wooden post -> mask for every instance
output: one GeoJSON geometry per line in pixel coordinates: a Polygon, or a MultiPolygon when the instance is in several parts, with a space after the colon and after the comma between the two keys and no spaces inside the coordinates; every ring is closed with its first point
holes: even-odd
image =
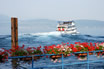
{"type": "Polygon", "coordinates": [[[18,19],[14,17],[12,17],[11,20],[11,49],[14,49],[17,45],[18,47],[18,19]]]}

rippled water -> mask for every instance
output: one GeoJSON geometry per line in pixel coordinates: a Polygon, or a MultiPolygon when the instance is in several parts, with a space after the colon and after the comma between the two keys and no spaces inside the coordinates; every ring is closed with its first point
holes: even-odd
{"type": "MultiPolygon", "coordinates": [[[[47,32],[49,33],[45,32],[47,33],[38,33],[24,34],[19,34],[19,46],[22,46],[23,44],[27,46],[27,47],[30,46],[40,46],[41,45],[42,46],[56,44],[61,44],[62,42],[66,43],[67,42],[71,43],[78,42],[94,42],[92,43],[97,42],[104,42],[104,36],[98,36],[84,35],[79,35],[81,34],[77,35],[62,35],[56,32],[47,32]]],[[[9,49],[11,48],[11,36],[9,35],[0,35],[0,48],[4,48],[9,49]]]]}
{"type": "MultiPolygon", "coordinates": [[[[22,46],[24,44],[27,48],[28,46],[32,46],[36,47],[41,45],[42,46],[50,45],[55,44],[61,44],[62,42],[66,43],[67,42],[71,43],[78,42],[93,42],[91,43],[98,42],[104,42],[104,36],[98,36],[84,35],[78,34],[80,35],[62,35],[56,32],[48,32],[44,33],[39,33],[23,34],[19,34],[19,46],[22,46]]],[[[11,36],[9,35],[0,35],[0,48],[4,48],[9,49],[11,48],[11,36]]],[[[58,63],[56,63],[50,62],[52,61],[48,58],[42,57],[44,58],[39,59],[39,60],[34,62],[34,67],[37,66],[35,67],[42,66],[46,66],[51,64],[56,65],[56,64],[60,64],[62,62],[58,63]]],[[[84,64],[80,65],[82,64],[79,65],[65,66],[65,69],[88,69],[86,68],[87,64],[84,64]]],[[[10,61],[12,60],[7,61],[9,62],[4,63],[0,63],[0,69],[4,69],[9,68],[7,69],[12,69],[12,63],[10,61]]],[[[104,68],[103,63],[91,63],[90,66],[91,69],[102,69],[104,68]]],[[[70,56],[72,57],[68,57],[64,59],[64,62],[67,64],[73,62],[78,62],[77,58],[74,56],[70,56]]],[[[22,62],[21,61],[21,66],[23,66],[27,68],[31,67],[31,62],[26,63],[22,62]]],[[[98,58],[94,55],[91,55],[93,56],[90,56],[90,60],[94,60],[101,59],[103,60],[103,58],[98,58]]],[[[52,69],[59,69],[62,67],[58,67],[56,68],[52,67],[52,69]]],[[[61,60],[60,58],[59,60],[61,60]]],[[[46,67],[45,69],[47,69],[46,67]]],[[[50,69],[49,67],[48,69],[50,69]]]]}

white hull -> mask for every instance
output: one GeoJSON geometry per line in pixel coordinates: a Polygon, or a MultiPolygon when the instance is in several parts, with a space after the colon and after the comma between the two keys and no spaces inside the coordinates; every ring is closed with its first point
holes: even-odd
{"type": "Polygon", "coordinates": [[[76,35],[80,33],[78,32],[69,32],[61,31],[57,31],[58,33],[63,34],[67,34],[76,35]]]}

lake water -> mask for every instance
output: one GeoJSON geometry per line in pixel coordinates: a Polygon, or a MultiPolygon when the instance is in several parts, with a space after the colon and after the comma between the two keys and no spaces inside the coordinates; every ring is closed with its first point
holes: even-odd
{"type": "MultiPolygon", "coordinates": [[[[19,34],[19,46],[22,46],[24,44],[27,48],[28,46],[32,47],[36,47],[41,45],[42,47],[45,46],[51,45],[54,44],[61,44],[63,41],[64,43],[68,42],[73,44],[75,42],[93,42],[91,43],[98,42],[104,42],[104,36],[99,36],[83,35],[82,34],[76,35],[62,35],[56,32],[46,32],[44,33],[39,33],[23,34],[19,34]]],[[[0,48],[10,49],[11,47],[11,36],[9,35],[0,35],[0,48]]],[[[44,58],[44,56],[41,60],[40,58],[39,60],[34,62],[34,68],[36,65],[36,67],[44,65],[42,66],[45,66],[46,64],[46,66],[51,64],[56,65],[56,64],[60,64],[62,62],[58,63],[55,63],[51,62],[49,58],[44,58]]],[[[79,65],[65,66],[65,69],[86,69],[87,64],[81,65],[81,64],[79,65]]],[[[7,69],[12,69],[12,64],[10,59],[9,61],[8,61],[5,63],[0,63],[0,69],[4,69],[9,68],[7,69]]],[[[103,69],[104,65],[103,67],[103,63],[91,63],[90,66],[91,69],[103,69]]],[[[64,59],[64,61],[66,64],[69,63],[74,62],[78,62],[77,58],[74,56],[70,56],[72,57],[68,57],[64,59]]],[[[31,61],[30,63],[28,62],[29,63],[20,62],[21,64],[21,66],[23,66],[27,68],[31,67],[31,61]]],[[[92,55],[91,57],[90,55],[90,60],[91,60],[104,59],[102,58],[98,58],[94,55],[92,55]]],[[[51,69],[60,69],[61,67],[54,68],[54,67],[51,69]]],[[[24,69],[26,68],[22,68],[20,69],[24,69]]],[[[59,60],[61,60],[60,58],[59,60]]]]}

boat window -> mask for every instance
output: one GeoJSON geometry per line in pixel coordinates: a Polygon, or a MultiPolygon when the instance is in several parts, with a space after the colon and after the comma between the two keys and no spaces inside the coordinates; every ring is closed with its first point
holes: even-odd
{"type": "Polygon", "coordinates": [[[61,27],[64,28],[66,27],[61,27]]]}
{"type": "Polygon", "coordinates": [[[72,24],[72,20],[71,22],[63,22],[63,24],[72,24]]]}
{"type": "Polygon", "coordinates": [[[60,28],[66,28],[64,27],[57,27],[60,28]]]}

